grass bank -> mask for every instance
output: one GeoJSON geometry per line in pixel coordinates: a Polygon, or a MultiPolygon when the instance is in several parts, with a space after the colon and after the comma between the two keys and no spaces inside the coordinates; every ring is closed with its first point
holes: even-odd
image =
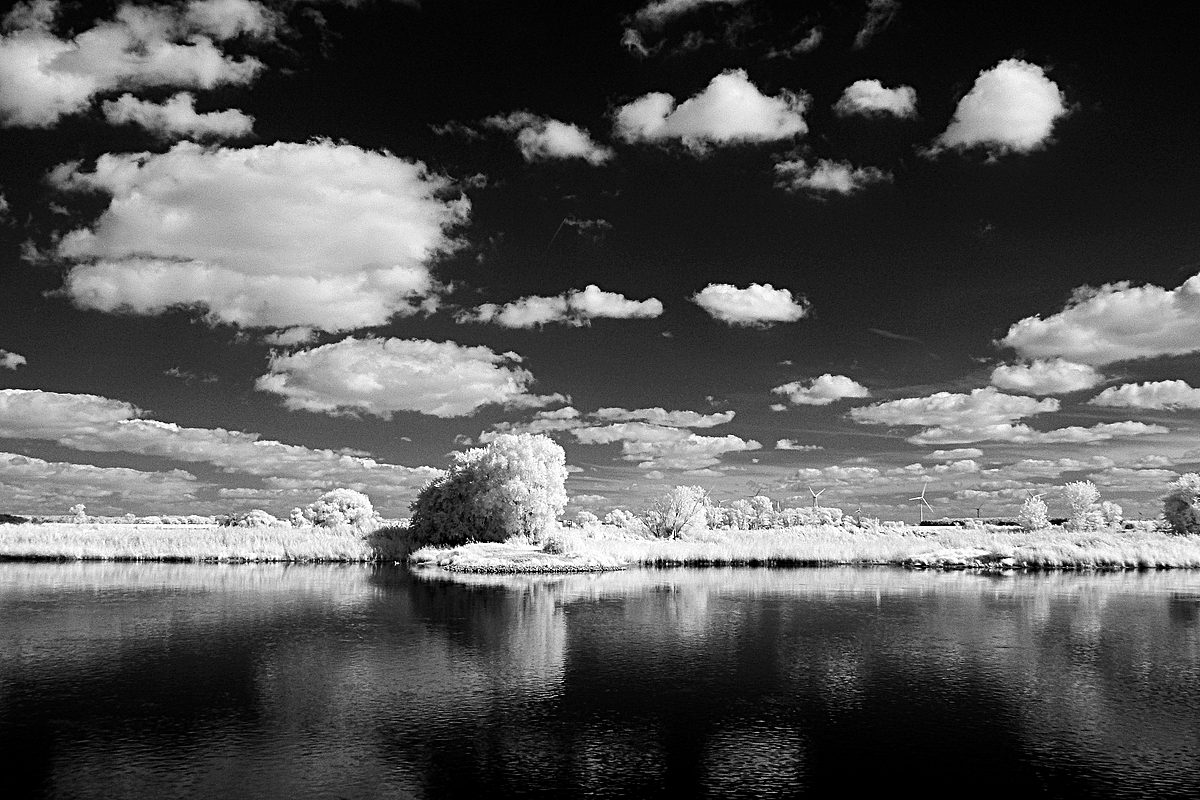
{"type": "Polygon", "coordinates": [[[387,527],[366,531],[347,526],[333,528],[276,526],[254,528],[139,524],[96,524],[46,523],[36,524],[0,525],[0,559],[201,562],[361,562],[403,560],[410,550],[406,529],[398,527],[387,527]]]}
{"type": "MultiPolygon", "coordinates": [[[[628,534],[614,527],[596,525],[555,535],[556,549],[582,560],[632,566],[745,566],[898,565],[919,568],[1024,569],[1028,570],[1200,568],[1200,537],[1174,536],[1158,532],[1117,530],[1071,532],[1056,528],[1035,532],[1017,531],[995,528],[883,528],[867,530],[829,526],[809,526],[757,531],[704,531],[679,539],[646,538],[628,534]]],[[[413,553],[412,562],[422,565],[437,565],[458,571],[497,572],[539,571],[520,568],[531,546],[525,542],[497,545],[472,544],[453,548],[425,547],[413,553]]]]}

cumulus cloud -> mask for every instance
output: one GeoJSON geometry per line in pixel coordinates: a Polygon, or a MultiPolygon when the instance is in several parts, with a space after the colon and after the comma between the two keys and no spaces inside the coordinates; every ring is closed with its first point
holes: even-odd
{"type": "Polygon", "coordinates": [[[732,434],[720,437],[689,434],[685,437],[660,440],[625,440],[622,447],[623,459],[637,462],[640,469],[699,470],[719,464],[723,455],[728,453],[761,450],[762,444],[754,440],[745,440],[732,434]]]}
{"type": "Polygon", "coordinates": [[[802,444],[790,439],[785,438],[775,441],[775,450],[804,451],[818,451],[824,449],[821,445],[802,444]]]}
{"type": "Polygon", "coordinates": [[[663,314],[662,302],[655,298],[638,301],[628,299],[622,294],[604,291],[592,283],[582,290],[572,290],[562,295],[545,297],[530,296],[502,305],[487,303],[456,315],[457,322],[492,322],[508,328],[528,328],[539,327],[549,323],[560,323],[575,326],[589,325],[592,319],[603,318],[616,319],[655,318],[663,314]]]}
{"type": "Polygon", "coordinates": [[[0,368],[14,370],[18,367],[27,363],[26,358],[19,354],[5,350],[0,349],[0,368]]]}
{"type": "Polygon", "coordinates": [[[54,462],[12,453],[0,452],[0,491],[6,499],[6,508],[60,508],[62,512],[72,503],[82,501],[104,503],[111,507],[122,508],[130,506],[160,506],[164,503],[175,505],[195,499],[194,494],[201,486],[194,476],[183,470],[152,472],[120,467],[103,467],[65,462],[54,462]]]}
{"type": "Polygon", "coordinates": [[[730,284],[711,284],[694,295],[690,299],[702,308],[712,317],[733,326],[766,327],[782,322],[793,322],[808,316],[809,304],[802,296],[793,297],[792,293],[786,288],[775,289],[772,285],[751,283],[744,290],[730,284]]]}
{"type": "Polygon", "coordinates": [[[92,227],[73,230],[61,238],[56,253],[72,263],[63,291],[81,308],[155,315],[179,306],[205,308],[210,321],[265,328],[307,327],[331,332],[385,324],[392,315],[435,308],[438,287],[429,270],[430,260],[457,247],[449,232],[467,219],[469,204],[465,198],[450,199],[451,181],[428,172],[423,164],[345,144],[314,140],[306,144],[284,143],[241,149],[209,148],[183,141],[165,153],[105,154],[98,159],[94,171],[84,172],[78,164],[65,164],[52,171],[50,181],[62,189],[98,191],[112,198],[92,227]]]}
{"type": "Polygon", "coordinates": [[[530,394],[527,387],[534,381],[532,374],[519,366],[522,358],[513,352],[498,354],[485,346],[467,347],[456,343],[411,339],[358,339],[350,337],[339,342],[286,354],[272,354],[268,373],[257,380],[256,389],[281,395],[287,408],[339,415],[363,412],[389,420],[396,411],[412,411],[445,418],[471,415],[484,405],[495,404],[523,407],[537,407],[564,400],[561,395],[541,396],[530,394]]]}
{"type": "Polygon", "coordinates": [[[977,448],[958,448],[947,450],[941,449],[933,451],[929,455],[929,459],[940,461],[951,461],[963,459],[976,459],[983,456],[983,451],[977,448]]]}
{"type": "Polygon", "coordinates": [[[784,90],[774,97],[764,95],[753,85],[744,69],[728,70],[713,78],[703,91],[677,105],[674,97],[663,92],[649,93],[617,109],[615,113],[614,134],[626,142],[664,142],[678,140],[694,154],[704,154],[711,146],[784,140],[802,135],[808,130],[803,115],[809,101],[807,95],[784,90]]]}
{"type": "Polygon", "coordinates": [[[772,393],[786,395],[793,404],[802,405],[827,405],[844,398],[863,398],[870,397],[869,389],[846,376],[827,373],[809,381],[806,385],[800,381],[795,381],[773,388],[772,393]]]}
{"type": "Polygon", "coordinates": [[[916,90],[906,85],[886,89],[878,79],[861,79],[848,86],[833,107],[835,112],[840,115],[854,115],[875,116],[888,114],[898,117],[911,117],[916,115],[916,90]]]}
{"type": "Polygon", "coordinates": [[[867,11],[861,27],[855,37],[854,46],[857,49],[865,48],[876,35],[881,32],[891,23],[902,5],[896,0],[867,0],[867,11]]]}
{"type": "Polygon", "coordinates": [[[222,428],[191,428],[142,417],[144,413],[129,403],[94,395],[10,389],[0,391],[0,438],[47,440],[68,448],[90,452],[125,452],[192,463],[211,464],[226,472],[253,475],[272,481],[290,481],[293,487],[346,487],[382,491],[418,488],[438,472],[430,467],[408,467],[384,463],[361,455],[324,449],[314,449],[261,438],[257,433],[226,430],[222,428]]]}
{"type": "Polygon", "coordinates": [[[894,400],[851,409],[850,417],[860,423],[902,426],[914,425],[926,428],[906,441],[920,445],[962,444],[985,441],[1000,441],[1022,444],[1089,444],[1119,438],[1168,433],[1165,427],[1132,421],[1099,424],[1089,427],[1072,426],[1046,431],[1038,431],[1025,424],[1016,424],[1017,419],[1060,410],[1060,403],[1056,398],[1037,399],[1032,397],[1003,394],[988,386],[965,394],[941,392],[929,396],[894,400]]]}
{"type": "Polygon", "coordinates": [[[219,44],[242,35],[271,38],[279,25],[277,16],[260,3],[249,0],[198,0],[174,6],[119,5],[112,20],[103,20],[72,38],[62,38],[53,31],[60,3],[44,0],[19,4],[4,19],[7,32],[0,40],[0,121],[4,126],[51,127],[63,116],[86,111],[97,95],[116,90],[166,86],[209,89],[226,84],[245,84],[253,81],[264,65],[251,56],[233,57],[222,52],[219,44]]]}
{"type": "Polygon", "coordinates": [[[595,166],[605,163],[616,154],[613,150],[594,141],[588,132],[573,124],[535,115],[527,111],[519,111],[504,115],[496,115],[485,119],[483,124],[515,135],[517,144],[525,160],[529,162],[552,159],[582,159],[595,166]]]}
{"type": "Polygon", "coordinates": [[[774,168],[776,175],[776,186],[790,192],[805,191],[814,194],[834,193],[844,195],[850,195],[872,184],[892,181],[892,175],[875,167],[854,167],[848,162],[837,162],[821,158],[814,167],[802,159],[779,161],[774,168]]]}
{"type": "Polygon", "coordinates": [[[140,100],[128,93],[115,100],[104,102],[102,108],[106,119],[111,125],[134,124],[163,139],[228,139],[248,136],[252,132],[253,118],[236,109],[199,113],[195,109],[195,96],[186,92],[176,94],[161,104],[140,100]]]}
{"type": "Polygon", "coordinates": [[[1110,407],[1126,407],[1162,410],[1193,409],[1200,408],[1200,388],[1193,388],[1187,382],[1180,380],[1163,381],[1127,384],[1106,389],[1087,402],[1092,405],[1110,407]]]}
{"type": "Polygon", "coordinates": [[[1064,97],[1058,86],[1047,77],[1040,66],[1016,59],[1008,59],[980,73],[971,90],[959,102],[949,126],[934,142],[932,153],[948,148],[963,150],[982,146],[994,155],[1011,152],[1026,153],[1039,149],[1049,141],[1055,121],[1069,113],[1064,97]]]}
{"type": "Polygon", "coordinates": [[[660,27],[672,19],[687,14],[705,6],[724,5],[738,5],[746,0],[655,0],[634,13],[632,18],[635,22],[650,27],[660,27]]]}
{"type": "Polygon", "coordinates": [[[1083,287],[1076,290],[1064,310],[1043,319],[1037,316],[1025,318],[1011,326],[999,345],[1014,348],[1022,358],[1049,358],[1057,356],[1082,364],[1103,365],[1117,361],[1200,352],[1200,275],[1195,275],[1171,291],[1155,285],[1133,286],[1127,282],[1103,285],[1099,288],[1083,287]]]}
{"type": "Polygon", "coordinates": [[[999,366],[991,373],[991,383],[1000,389],[1016,393],[1022,392],[1037,395],[1062,394],[1091,388],[1103,382],[1106,378],[1090,365],[1071,362],[1060,358],[1047,360],[1036,360],[1026,363],[999,366]]]}

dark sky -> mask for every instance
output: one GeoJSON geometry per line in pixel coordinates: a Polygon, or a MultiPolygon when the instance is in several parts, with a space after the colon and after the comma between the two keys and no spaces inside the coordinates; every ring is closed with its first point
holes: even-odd
{"type": "Polygon", "coordinates": [[[80,501],[95,513],[211,513],[260,507],[280,515],[337,485],[365,490],[385,514],[396,516],[449,453],[506,431],[546,431],[567,449],[573,510],[633,507],[673,484],[701,484],[720,500],[763,492],[787,504],[826,486],[822,502],[908,520],[924,483],[938,514],[1013,513],[1028,491],[1046,492],[1052,514],[1066,514],[1056,486],[1090,478],[1130,516],[1151,515],[1168,482],[1200,465],[1200,271],[1197,52],[1172,5],[1110,11],[1092,4],[660,0],[648,3],[305,2],[41,3],[8,4],[0,56],[0,382],[0,511],[55,514],[80,501]]]}

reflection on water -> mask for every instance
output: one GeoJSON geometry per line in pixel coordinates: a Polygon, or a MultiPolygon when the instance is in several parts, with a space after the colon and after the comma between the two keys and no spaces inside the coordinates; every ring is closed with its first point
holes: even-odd
{"type": "Polygon", "coordinates": [[[723,797],[862,790],[889,791],[914,780],[955,791],[996,780],[1015,793],[1200,797],[1200,574],[1192,572],[991,576],[878,569],[758,569],[652,570],[565,576],[456,576],[359,565],[339,566],[0,563],[0,752],[47,797],[382,797],[559,793],[633,797],[677,791],[723,797]]]}

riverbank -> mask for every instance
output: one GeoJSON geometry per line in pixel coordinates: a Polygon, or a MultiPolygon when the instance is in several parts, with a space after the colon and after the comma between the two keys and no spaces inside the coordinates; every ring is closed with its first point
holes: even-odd
{"type": "Polygon", "coordinates": [[[519,539],[503,543],[477,543],[455,547],[424,547],[412,552],[405,527],[394,526],[365,531],[350,527],[335,528],[276,526],[253,528],[203,526],[45,523],[0,526],[0,559],[201,562],[382,562],[407,560],[415,566],[479,573],[531,573],[604,571],[630,566],[785,566],[894,565],[915,568],[1008,570],[1200,568],[1200,537],[1170,535],[1155,531],[1113,529],[1078,533],[1055,528],[1035,532],[998,528],[879,527],[870,529],[812,526],[756,531],[701,531],[679,539],[652,539],[612,526],[599,525],[555,531],[544,545],[519,539]]]}
{"type": "MultiPolygon", "coordinates": [[[[1033,532],[993,528],[881,528],[870,530],[832,526],[810,526],[760,531],[703,531],[681,539],[642,538],[608,526],[591,526],[584,529],[569,529],[554,537],[555,547],[565,556],[630,566],[787,566],[894,565],[916,568],[1010,570],[1200,568],[1200,537],[1174,536],[1159,532],[1114,529],[1086,532],[1071,532],[1056,528],[1033,532]]],[[[421,566],[438,566],[460,572],[522,572],[522,565],[529,543],[475,544],[442,548],[426,547],[414,552],[409,560],[421,566]]]]}
{"type": "Polygon", "coordinates": [[[396,526],[364,531],[350,526],[330,527],[294,527],[287,525],[256,527],[234,527],[179,525],[44,523],[36,524],[0,525],[0,560],[31,560],[163,561],[168,562],[357,562],[398,561],[406,558],[410,548],[405,529],[396,526]]]}

